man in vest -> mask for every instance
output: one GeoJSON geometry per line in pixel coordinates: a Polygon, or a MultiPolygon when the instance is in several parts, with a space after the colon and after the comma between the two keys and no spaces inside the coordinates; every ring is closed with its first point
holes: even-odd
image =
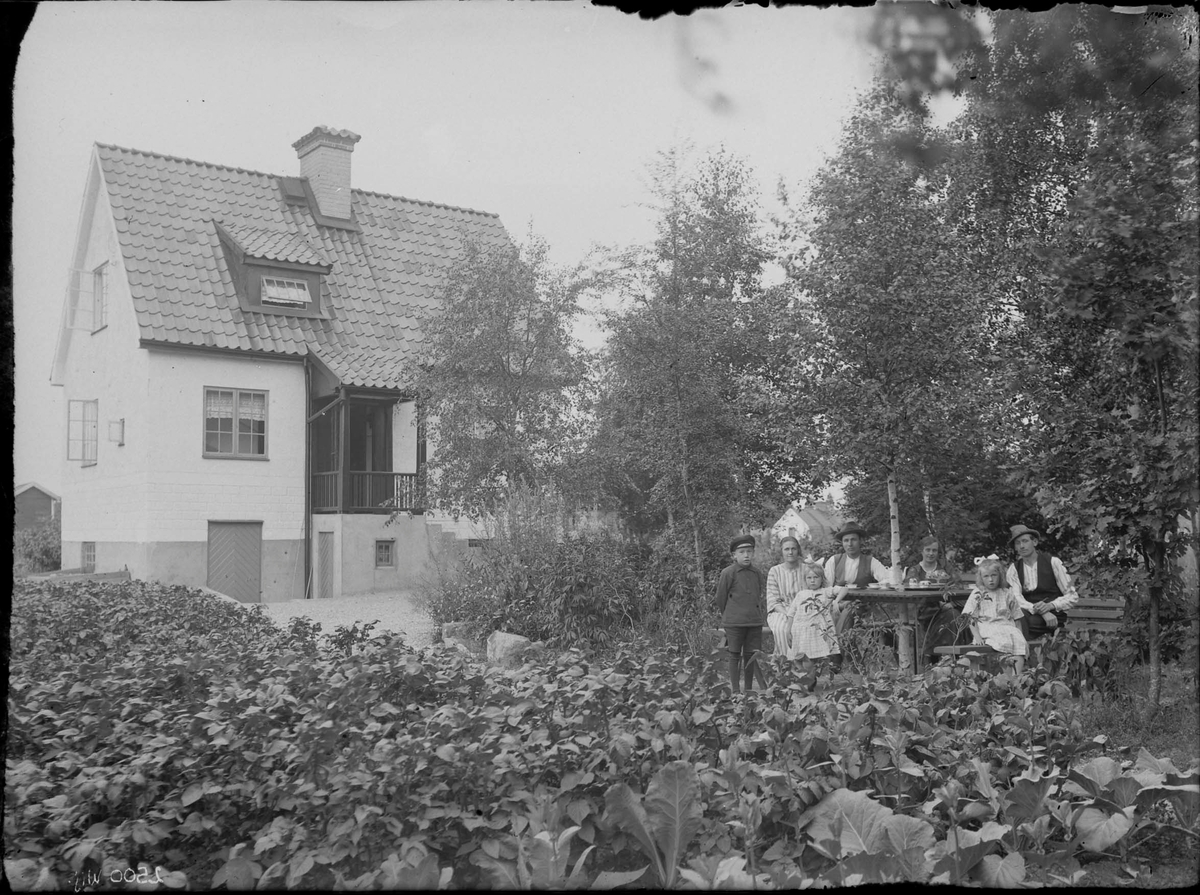
{"type": "MultiPolygon", "coordinates": [[[[877,558],[862,554],[862,539],[868,535],[867,531],[855,523],[848,523],[833,537],[842,543],[843,552],[835,554],[827,559],[824,568],[826,586],[853,586],[864,587],[870,583],[889,580],[890,572],[877,558]]],[[[840,633],[853,623],[855,606],[851,605],[846,607],[835,620],[835,628],[840,633]]]]}
{"type": "Polygon", "coordinates": [[[1037,531],[1021,524],[1010,527],[1010,546],[1015,549],[1018,560],[1007,569],[1007,584],[1020,595],[1025,613],[1021,622],[1027,640],[1041,637],[1064,625],[1067,620],[1067,613],[1078,601],[1079,597],[1061,559],[1037,550],[1041,534],[1037,531]]]}
{"type": "Polygon", "coordinates": [[[849,523],[833,536],[842,543],[843,552],[829,557],[824,566],[826,586],[864,586],[869,583],[891,580],[889,569],[873,556],[865,556],[862,552],[862,540],[868,533],[855,523],[849,523]]]}

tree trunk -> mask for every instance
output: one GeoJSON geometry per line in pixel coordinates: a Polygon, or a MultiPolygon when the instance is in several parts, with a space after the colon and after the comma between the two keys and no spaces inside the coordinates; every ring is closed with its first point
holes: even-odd
{"type": "Polygon", "coordinates": [[[898,584],[902,581],[903,571],[901,563],[901,542],[898,509],[898,492],[895,472],[894,468],[888,470],[887,483],[890,523],[890,552],[893,584],[898,584]]]}
{"type": "Polygon", "coordinates": [[[923,470],[922,496],[928,529],[928,533],[932,536],[940,539],[939,533],[937,529],[935,517],[933,509],[932,495],[928,477],[923,470]]]}
{"type": "Polygon", "coordinates": [[[696,581],[695,587],[697,596],[701,600],[705,597],[704,590],[703,555],[701,537],[697,518],[689,484],[687,464],[686,460],[681,466],[681,472],[682,488],[692,530],[696,581]]]}
{"type": "MultiPolygon", "coordinates": [[[[891,572],[894,586],[902,582],[903,575],[898,508],[898,493],[895,472],[893,468],[888,471],[887,483],[891,534],[891,572]]],[[[915,669],[915,652],[914,648],[915,628],[908,616],[908,610],[904,609],[904,620],[897,630],[898,663],[902,673],[912,674],[915,669]]]]}
{"type": "MultiPolygon", "coordinates": [[[[1159,614],[1164,585],[1168,581],[1166,538],[1168,525],[1164,523],[1158,527],[1156,540],[1152,543],[1150,553],[1152,561],[1149,596],[1148,639],[1150,680],[1145,719],[1147,723],[1155,717],[1159,709],[1162,683],[1159,614]]],[[[1167,411],[1163,388],[1162,367],[1156,359],[1153,364],[1159,408],[1159,431],[1165,440],[1168,429],[1167,411]]]]}
{"type": "MultiPolygon", "coordinates": [[[[1200,558],[1195,546],[1188,548],[1191,553],[1191,565],[1189,571],[1185,565],[1185,593],[1191,594],[1190,600],[1195,601],[1197,596],[1197,577],[1200,577],[1200,558]]],[[[1200,613],[1191,611],[1193,635],[1190,641],[1194,648],[1200,647],[1200,613]]],[[[1189,518],[1190,533],[1194,538],[1200,530],[1200,509],[1196,509],[1189,518]]],[[[1200,649],[1196,650],[1189,658],[1193,668],[1200,666],[1200,649]]],[[[1196,608],[1193,604],[1192,609],[1196,608]]]]}
{"type": "Polygon", "coordinates": [[[1162,684],[1159,614],[1163,587],[1167,577],[1165,539],[1160,531],[1159,539],[1151,546],[1152,565],[1149,594],[1148,638],[1149,642],[1149,668],[1150,678],[1144,722],[1149,723],[1156,715],[1159,709],[1162,684]]]}

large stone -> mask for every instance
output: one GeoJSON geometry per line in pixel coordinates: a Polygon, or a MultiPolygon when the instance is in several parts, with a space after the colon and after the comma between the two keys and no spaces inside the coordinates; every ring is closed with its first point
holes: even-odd
{"type": "Polygon", "coordinates": [[[456,649],[461,652],[476,654],[482,653],[485,645],[475,637],[468,633],[470,626],[464,622],[450,622],[443,625],[441,630],[443,643],[448,648],[456,649]]]}
{"type": "Polygon", "coordinates": [[[532,644],[528,637],[499,631],[495,631],[489,637],[487,643],[487,659],[489,663],[506,667],[511,667],[521,664],[526,652],[532,644]]]}

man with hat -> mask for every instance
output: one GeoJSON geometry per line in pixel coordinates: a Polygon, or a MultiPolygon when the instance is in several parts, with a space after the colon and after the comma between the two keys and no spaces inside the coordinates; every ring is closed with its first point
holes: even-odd
{"type": "Polygon", "coordinates": [[[1007,584],[1019,594],[1025,614],[1020,622],[1027,640],[1040,637],[1066,624],[1068,611],[1080,600],[1062,560],[1037,550],[1041,533],[1022,524],[1011,526],[1009,545],[1017,553],[1017,561],[1007,568],[1007,584]]]}
{"type": "Polygon", "coordinates": [[[824,567],[826,582],[829,586],[863,586],[878,581],[887,581],[891,571],[873,556],[866,557],[862,552],[862,539],[867,536],[868,532],[856,523],[849,523],[833,536],[842,544],[843,552],[832,555],[826,562],[824,567]]]}
{"type": "MultiPolygon", "coordinates": [[[[824,568],[826,584],[830,586],[842,586],[863,587],[870,583],[886,581],[891,571],[876,558],[862,553],[862,541],[869,533],[856,523],[850,522],[832,536],[842,544],[842,551],[827,558],[824,568]]],[[[835,618],[835,629],[840,634],[854,623],[855,613],[865,611],[859,606],[849,605],[835,618]]],[[[892,642],[890,635],[886,635],[884,642],[890,646],[892,642]]]]}
{"type": "MultiPolygon", "coordinates": [[[[746,534],[733,539],[729,547],[734,561],[719,574],[716,592],[716,603],[726,635],[731,689],[734,695],[739,693],[744,663],[745,691],[751,691],[757,663],[755,657],[762,647],[762,628],[767,622],[764,575],[751,564],[756,543],[753,536],[746,534]]],[[[759,669],[760,680],[765,686],[765,679],[759,669]]]]}

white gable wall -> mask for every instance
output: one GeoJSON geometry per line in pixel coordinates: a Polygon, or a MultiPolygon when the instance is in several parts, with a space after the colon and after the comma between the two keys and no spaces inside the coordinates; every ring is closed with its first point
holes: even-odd
{"type": "Polygon", "coordinates": [[[798,537],[808,537],[810,532],[808,524],[804,521],[797,509],[793,506],[787,509],[781,517],[772,527],[771,532],[773,539],[778,540],[791,535],[798,537]]]}
{"type": "Polygon", "coordinates": [[[139,541],[146,536],[145,510],[147,489],[146,464],[148,453],[143,409],[148,377],[146,353],[139,349],[136,320],[108,204],[102,192],[83,224],[75,266],[89,272],[104,262],[109,262],[106,326],[95,333],[84,329],[70,331],[62,371],[64,413],[69,414],[71,400],[98,400],[97,463],[86,467],[79,461],[67,461],[66,425],[63,442],[46,446],[64,458],[62,531],[64,568],[79,568],[82,542],[96,542],[97,571],[117,570],[130,563],[132,557],[104,545],[116,542],[139,541]],[[111,421],[124,419],[124,445],[109,441],[111,421]]]}
{"type": "MultiPolygon", "coordinates": [[[[303,596],[303,549],[305,413],[303,365],[298,361],[275,361],[165,349],[143,349],[108,201],[93,179],[81,226],[75,266],[87,272],[109,262],[106,326],[95,333],[83,328],[67,332],[59,374],[67,409],[71,400],[98,400],[97,462],[90,466],[64,459],[62,536],[64,569],[80,567],[84,542],[95,543],[96,571],[130,570],[134,577],[197,586],[207,584],[207,542],[209,521],[262,521],[262,594],[267,601],[303,596]],[[203,459],[203,390],[206,385],[268,391],[268,460],[203,459]],[[110,421],[124,419],[124,444],[109,441],[110,421]]],[[[67,443],[46,446],[66,458],[67,443]]]]}
{"type": "Polygon", "coordinates": [[[150,488],[146,517],[151,530],[149,564],[157,579],[202,586],[207,582],[207,542],[210,522],[262,522],[262,593],[264,601],[302,598],[304,585],[305,415],[304,369],[301,362],[156,348],[148,350],[150,385],[149,400],[154,418],[147,474],[150,488]],[[204,387],[267,391],[267,459],[220,459],[203,457],[204,387]]]}

